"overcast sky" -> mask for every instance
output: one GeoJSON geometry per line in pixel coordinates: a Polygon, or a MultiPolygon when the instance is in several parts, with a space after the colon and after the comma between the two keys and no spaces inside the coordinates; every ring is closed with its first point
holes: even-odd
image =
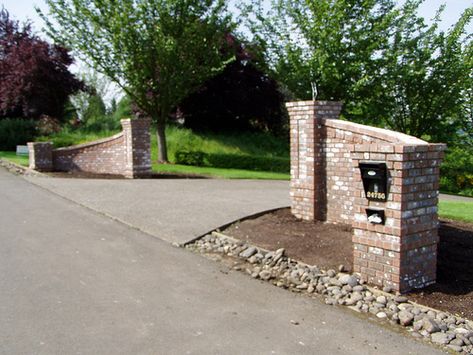
{"type": "MultiPolygon", "coordinates": [[[[447,5],[446,9],[442,17],[441,29],[447,30],[459,17],[463,10],[469,6],[473,6],[473,0],[425,0],[420,9],[420,14],[427,19],[431,19],[440,5],[446,3],[447,5]]],[[[42,21],[35,12],[34,7],[36,6],[47,12],[47,7],[43,0],[0,0],[0,4],[4,6],[10,13],[13,17],[21,21],[28,19],[32,21],[36,30],[39,31],[42,26],[42,21]]],[[[469,32],[473,31],[473,25],[469,25],[469,32]]]]}

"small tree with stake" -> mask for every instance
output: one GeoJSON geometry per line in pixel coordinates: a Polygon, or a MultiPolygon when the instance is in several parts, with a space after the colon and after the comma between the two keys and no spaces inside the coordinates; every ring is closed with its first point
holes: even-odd
{"type": "Polygon", "coordinates": [[[46,22],[48,34],[58,42],[74,50],[84,59],[119,85],[135,103],[141,112],[151,117],[156,126],[158,142],[158,162],[168,162],[166,144],[165,127],[169,114],[182,99],[195,90],[205,81],[219,72],[232,57],[232,51],[226,50],[225,33],[232,30],[232,22],[224,0],[45,0],[49,6],[50,15],[56,24],[52,23],[46,15],[37,10],[46,22]]]}

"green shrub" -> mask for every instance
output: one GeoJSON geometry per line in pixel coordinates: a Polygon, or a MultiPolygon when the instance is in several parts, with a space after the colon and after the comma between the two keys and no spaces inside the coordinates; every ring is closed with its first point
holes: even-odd
{"type": "Polygon", "coordinates": [[[34,120],[22,119],[11,119],[8,118],[0,120],[0,150],[7,151],[12,151],[16,150],[16,145],[25,145],[29,141],[33,141],[37,133],[36,123],[34,120]]]}
{"type": "Polygon", "coordinates": [[[89,118],[81,129],[86,132],[115,131],[121,129],[121,125],[120,121],[113,116],[109,115],[104,115],[102,116],[97,116],[89,118]]]}
{"type": "Polygon", "coordinates": [[[441,166],[440,191],[460,194],[468,196],[473,196],[473,149],[466,147],[453,147],[448,150],[441,166]]]}
{"type": "Polygon", "coordinates": [[[205,153],[201,151],[177,151],[175,154],[175,163],[177,164],[197,166],[202,166],[218,168],[251,170],[256,171],[263,171],[284,173],[288,173],[290,168],[290,162],[288,158],[255,156],[237,154],[213,153],[205,153]]]}
{"type": "Polygon", "coordinates": [[[174,153],[175,159],[175,163],[177,164],[195,166],[204,166],[204,160],[206,156],[206,154],[202,152],[198,151],[191,152],[187,151],[178,151],[174,153]]]}
{"type": "Polygon", "coordinates": [[[240,169],[259,171],[266,171],[284,173],[288,173],[290,170],[290,160],[286,158],[254,156],[233,154],[208,154],[206,158],[208,165],[212,167],[240,169]]]}

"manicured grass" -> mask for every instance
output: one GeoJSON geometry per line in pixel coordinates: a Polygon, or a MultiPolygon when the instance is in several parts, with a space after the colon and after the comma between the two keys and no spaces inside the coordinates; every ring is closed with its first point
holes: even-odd
{"type": "MultiPolygon", "coordinates": [[[[270,157],[289,157],[289,140],[284,138],[275,137],[271,135],[263,133],[241,133],[227,134],[205,133],[197,133],[185,128],[178,128],[174,126],[168,126],[166,130],[168,153],[170,161],[174,161],[175,153],[179,151],[200,151],[209,154],[231,154],[248,155],[270,157]]],[[[156,136],[153,131],[152,136],[152,145],[156,150],[156,136]]]]}
{"type": "MultiPolygon", "coordinates": [[[[265,134],[260,134],[256,133],[246,134],[220,135],[208,133],[204,134],[195,133],[190,130],[178,128],[171,126],[166,129],[168,150],[168,155],[171,162],[175,160],[175,153],[182,150],[187,151],[200,151],[209,154],[224,154],[253,155],[270,157],[285,156],[289,155],[284,139],[278,138],[265,134]]],[[[260,171],[193,166],[176,164],[157,164],[157,145],[156,134],[152,131],[151,140],[151,158],[153,171],[179,174],[202,175],[210,177],[226,178],[231,179],[257,179],[280,180],[289,180],[290,176],[289,173],[283,173],[264,171],[260,171]]]]}
{"type": "Polygon", "coordinates": [[[227,169],[207,167],[200,167],[183,165],[173,164],[158,164],[153,161],[152,167],[153,171],[158,172],[181,174],[199,175],[213,177],[232,179],[255,179],[278,180],[289,180],[290,176],[288,174],[269,172],[264,172],[235,169],[227,169]]]}
{"type": "Polygon", "coordinates": [[[473,202],[453,201],[439,201],[439,215],[440,217],[452,219],[466,222],[473,223],[473,202]]]}
{"type": "Polygon", "coordinates": [[[29,160],[28,156],[24,155],[16,155],[16,152],[4,151],[0,151],[0,158],[3,158],[10,161],[23,166],[28,166],[29,164],[29,160]]]}

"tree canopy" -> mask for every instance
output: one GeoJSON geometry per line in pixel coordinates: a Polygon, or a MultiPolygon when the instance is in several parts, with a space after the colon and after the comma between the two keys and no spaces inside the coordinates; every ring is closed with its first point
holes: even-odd
{"type": "Polygon", "coordinates": [[[28,23],[20,25],[18,21],[12,20],[5,9],[0,9],[0,117],[20,117],[37,119],[42,115],[46,115],[61,119],[69,96],[83,88],[83,83],[77,79],[69,71],[67,67],[73,63],[72,58],[64,47],[50,44],[36,36],[28,23]]]}
{"type": "Polygon", "coordinates": [[[126,93],[144,114],[152,118],[157,128],[159,153],[158,160],[167,162],[167,154],[164,127],[171,112],[181,100],[193,92],[204,82],[222,70],[227,62],[232,59],[232,51],[228,50],[227,33],[232,30],[233,25],[224,0],[45,0],[49,6],[49,15],[39,13],[46,22],[49,35],[59,43],[77,52],[80,57],[121,86],[126,93]]]}
{"type": "Polygon", "coordinates": [[[461,129],[466,132],[465,124],[470,112],[469,123],[471,128],[471,97],[472,87],[471,34],[465,33],[466,25],[471,21],[473,8],[467,9],[456,25],[446,32],[438,31],[438,24],[442,7],[431,25],[427,25],[422,17],[418,16],[418,9],[423,0],[407,0],[399,8],[393,0],[272,0],[268,11],[264,0],[255,0],[245,9],[249,27],[254,35],[253,39],[265,51],[265,55],[277,79],[298,99],[312,99],[312,83],[316,85],[317,99],[344,100],[344,117],[366,123],[387,127],[417,136],[423,136],[435,140],[447,140],[461,129]]]}
{"type": "Polygon", "coordinates": [[[287,116],[284,106],[285,97],[281,91],[278,82],[268,74],[266,66],[260,55],[258,48],[253,48],[245,43],[237,44],[241,41],[234,38],[236,60],[227,65],[223,71],[203,84],[199,90],[185,98],[179,105],[179,110],[185,118],[184,125],[196,131],[268,131],[279,135],[287,130],[287,116]]]}

